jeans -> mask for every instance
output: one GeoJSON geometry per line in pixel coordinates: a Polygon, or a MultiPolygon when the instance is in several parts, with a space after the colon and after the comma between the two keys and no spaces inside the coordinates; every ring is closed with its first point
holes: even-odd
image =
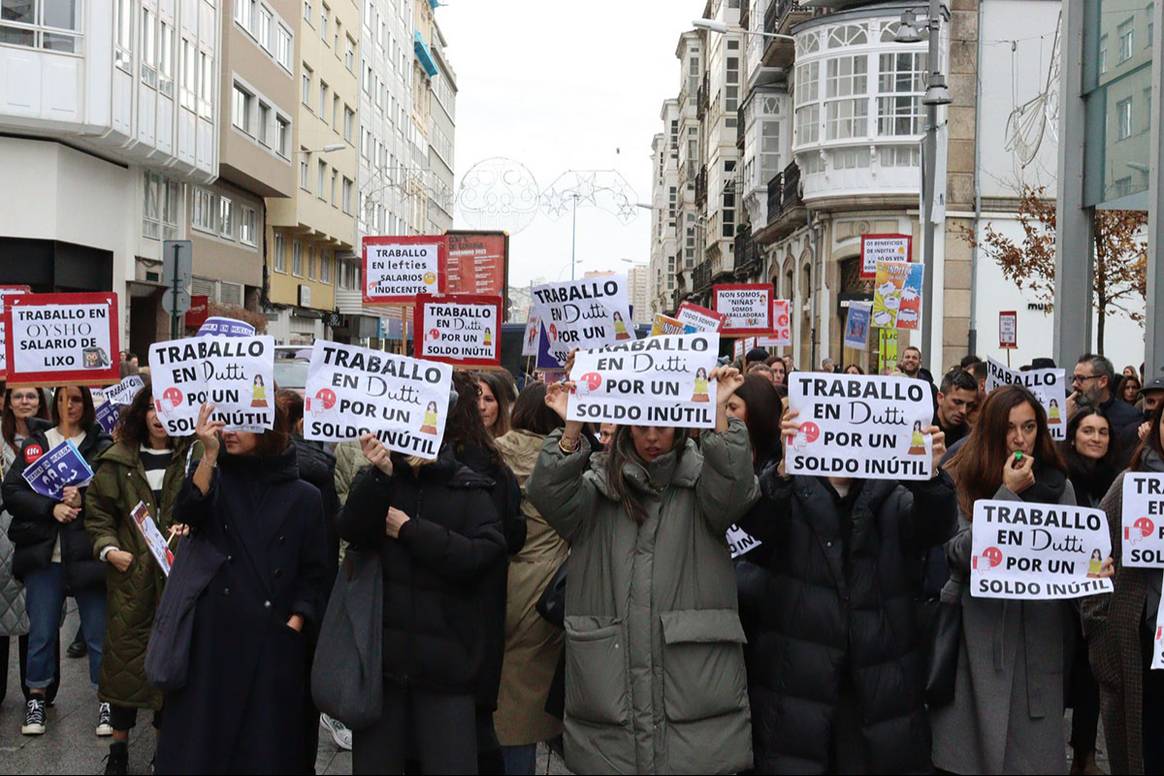
{"type": "Polygon", "coordinates": [[[536,763],[537,743],[528,745],[508,746],[502,746],[502,754],[505,766],[506,776],[533,776],[536,769],[536,763]]]}
{"type": "MultiPolygon", "coordinates": [[[[26,686],[32,689],[43,689],[52,684],[56,675],[56,646],[59,635],[61,610],[66,597],[64,567],[59,563],[50,563],[47,567],[30,572],[25,576],[26,604],[30,625],[26,686]]],[[[87,645],[91,684],[96,688],[99,680],[105,630],[106,594],[103,588],[92,588],[74,592],[74,596],[77,602],[81,620],[81,628],[87,645]]]]}

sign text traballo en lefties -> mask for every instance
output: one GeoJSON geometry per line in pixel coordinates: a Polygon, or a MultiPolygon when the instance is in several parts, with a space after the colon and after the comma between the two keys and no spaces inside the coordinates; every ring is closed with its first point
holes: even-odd
{"type": "Polygon", "coordinates": [[[445,292],[448,248],[446,236],[370,236],[363,239],[363,301],[367,303],[411,303],[418,294],[438,295],[445,292]]]}

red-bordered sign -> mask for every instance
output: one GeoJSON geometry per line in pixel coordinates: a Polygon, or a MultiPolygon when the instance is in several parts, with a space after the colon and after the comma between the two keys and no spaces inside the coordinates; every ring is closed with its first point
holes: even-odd
{"type": "Polygon", "coordinates": [[[878,261],[912,261],[912,236],[904,234],[887,234],[861,234],[861,268],[860,277],[872,279],[876,277],[876,265],[878,261]]]}
{"type": "Polygon", "coordinates": [[[412,303],[419,294],[441,295],[447,290],[448,238],[443,235],[427,236],[370,236],[363,239],[363,272],[362,299],[367,304],[389,304],[412,303]]]}
{"type": "Polygon", "coordinates": [[[3,318],[7,334],[5,345],[9,386],[48,386],[71,385],[102,386],[120,381],[119,319],[116,293],[111,292],[28,294],[16,296],[5,302],[3,318]],[[33,319],[23,312],[30,309],[39,311],[33,319]],[[21,346],[21,359],[16,359],[18,340],[21,346]],[[18,319],[17,310],[23,313],[18,319]]]}
{"type": "Polygon", "coordinates": [[[772,309],[773,287],[769,284],[721,284],[713,286],[713,305],[716,312],[724,316],[725,321],[720,333],[730,336],[759,335],[769,336],[772,331],[772,309]]]}
{"type": "Polygon", "coordinates": [[[786,347],[791,346],[791,329],[790,300],[778,299],[772,299],[772,314],[773,328],[770,336],[758,337],[756,345],[760,347],[786,347]]]}
{"type": "Polygon", "coordinates": [[[5,336],[5,329],[2,316],[5,296],[21,295],[31,293],[31,287],[27,285],[0,285],[0,380],[6,379],[7,374],[5,336]]]}
{"type": "Polygon", "coordinates": [[[698,330],[721,332],[726,317],[714,310],[685,301],[678,306],[675,317],[679,320],[696,326],[698,330]],[[707,323],[713,321],[717,323],[714,328],[704,328],[705,319],[711,319],[707,323]]]}
{"type": "Polygon", "coordinates": [[[1000,349],[1017,349],[1017,311],[999,311],[999,345],[1000,349]]]}
{"type": "Polygon", "coordinates": [[[459,366],[499,366],[501,361],[502,297],[493,295],[458,294],[441,296],[423,295],[417,296],[413,322],[413,354],[418,358],[447,363],[459,366]]]}

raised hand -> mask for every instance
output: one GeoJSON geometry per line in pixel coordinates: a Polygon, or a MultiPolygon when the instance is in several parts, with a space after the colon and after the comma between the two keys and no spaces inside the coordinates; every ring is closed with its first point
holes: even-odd
{"type": "Polygon", "coordinates": [[[219,435],[226,424],[220,420],[212,420],[211,415],[216,405],[204,402],[201,406],[195,432],[196,437],[203,444],[204,455],[211,463],[215,462],[220,450],[220,439],[219,435]]]}
{"type": "Polygon", "coordinates": [[[391,476],[393,472],[393,467],[390,454],[381,441],[374,434],[366,433],[360,437],[360,444],[364,457],[374,466],[386,475],[391,476]]]}

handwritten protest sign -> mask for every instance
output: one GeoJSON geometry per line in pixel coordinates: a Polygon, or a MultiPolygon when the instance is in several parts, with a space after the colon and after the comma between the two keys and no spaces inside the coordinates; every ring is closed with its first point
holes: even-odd
{"type": "Polygon", "coordinates": [[[448,417],[453,368],[448,364],[416,359],[361,347],[315,340],[305,388],[305,438],[312,441],[335,442],[356,438],[366,433],[374,433],[388,449],[431,460],[437,457],[448,417]]]}
{"type": "Polygon", "coordinates": [[[1124,476],[1122,489],[1123,503],[1121,519],[1122,553],[1122,564],[1127,567],[1156,568],[1164,567],[1164,474],[1145,473],[1129,471],[1124,476]]]}
{"type": "Polygon", "coordinates": [[[985,388],[988,393],[1003,385],[1018,384],[1027,387],[1045,409],[1047,416],[1047,423],[1053,439],[1064,440],[1066,436],[1067,415],[1065,411],[1066,403],[1066,383],[1065,370],[1056,368],[1034,369],[1023,371],[1010,369],[992,358],[987,357],[988,371],[985,388]]]}
{"type": "Polygon", "coordinates": [[[756,342],[759,347],[786,347],[792,345],[790,306],[789,300],[773,299],[772,304],[772,316],[773,328],[770,336],[758,337],[756,342]]]}
{"type": "Polygon", "coordinates": [[[0,285],[0,380],[6,379],[7,375],[6,338],[6,328],[4,322],[3,309],[5,302],[5,297],[11,297],[32,292],[28,285],[0,285]]]}
{"type": "Polygon", "coordinates": [[[686,324],[690,324],[698,331],[718,332],[722,333],[722,329],[725,322],[725,316],[713,310],[684,301],[678,308],[675,317],[686,324]]]}
{"type": "Polygon", "coordinates": [[[570,377],[577,385],[576,392],[569,397],[567,419],[596,423],[605,422],[641,425],[663,425],[694,428],[712,428],[715,422],[716,384],[707,378],[716,365],[720,337],[714,332],[653,337],[576,353],[570,377]]]}
{"type": "Polygon", "coordinates": [[[241,337],[203,336],[151,344],[149,355],[152,395],[158,418],[170,436],[190,435],[195,430],[201,406],[205,401],[215,404],[212,419],[224,421],[226,429],[257,432],[273,427],[275,415],[274,356],[274,339],[270,336],[241,337]]]}
{"type": "Polygon", "coordinates": [[[22,474],[25,481],[37,494],[59,501],[66,486],[84,487],[92,480],[94,473],[72,440],[65,440],[38,458],[24,469],[22,474]]]}
{"type": "Polygon", "coordinates": [[[1110,556],[1111,542],[1105,513],[1101,510],[1068,505],[985,499],[976,501],[974,506],[971,569],[971,593],[972,597],[1026,600],[1068,599],[1112,591],[1112,580],[1099,578],[1104,559],[1110,556]]]}
{"type": "Polygon", "coordinates": [[[691,324],[686,323],[676,318],[659,313],[655,315],[652,325],[650,336],[654,336],[689,333],[695,333],[697,330],[695,326],[691,324]]]}
{"type": "Polygon", "coordinates": [[[871,479],[926,480],[932,475],[932,439],[921,431],[931,424],[933,406],[929,389],[925,382],[908,378],[795,372],[787,377],[790,409],[799,412],[800,431],[789,441],[786,467],[789,474],[830,475],[871,479]]]}
{"type": "Polygon", "coordinates": [[[165,575],[169,576],[174,558],[173,554],[144,502],[139,501],[137,505],[131,510],[131,516],[134,524],[141,533],[152,555],[165,575]]]}
{"type": "Polygon", "coordinates": [[[850,303],[846,320],[846,325],[844,337],[844,346],[859,350],[867,350],[871,313],[871,303],[858,303],[850,303]]]}
{"type": "Polygon", "coordinates": [[[914,330],[918,329],[921,316],[921,299],[924,265],[907,262],[881,261],[877,265],[872,312],[872,322],[875,327],[914,330]]]}
{"type": "Polygon", "coordinates": [[[720,332],[730,335],[769,335],[772,330],[772,286],[768,284],[722,284],[713,286],[714,310],[725,317],[725,323],[720,332]]]}
{"type": "Polygon", "coordinates": [[[439,295],[446,290],[448,242],[445,236],[370,236],[363,239],[363,264],[364,272],[363,301],[367,303],[411,303],[417,294],[439,295]]]}
{"type": "Polygon", "coordinates": [[[903,234],[863,234],[861,238],[861,278],[874,278],[876,274],[877,263],[881,261],[887,261],[910,262],[912,255],[912,236],[903,234]]]}
{"type": "Polygon", "coordinates": [[[563,365],[571,349],[593,349],[609,344],[636,339],[628,299],[628,283],[625,275],[608,275],[561,283],[554,283],[533,287],[532,292],[535,311],[547,333],[550,354],[563,365]]]}
{"type": "Polygon", "coordinates": [[[732,524],[725,535],[731,552],[732,560],[749,552],[762,544],[762,543],[742,529],[738,525],[732,524]]]}
{"type": "Polygon", "coordinates": [[[485,295],[450,295],[442,297],[418,295],[414,312],[414,353],[420,358],[460,365],[486,366],[500,364],[501,297],[485,295]]]}
{"type": "Polygon", "coordinates": [[[130,405],[140,389],[145,388],[145,380],[139,375],[128,375],[117,384],[104,389],[104,397],[106,401],[116,405],[130,405]]]}
{"type": "Polygon", "coordinates": [[[9,385],[106,385],[119,379],[119,360],[117,294],[110,292],[94,293],[28,294],[9,296],[4,300],[3,318],[7,336],[4,343],[9,385]]]}

